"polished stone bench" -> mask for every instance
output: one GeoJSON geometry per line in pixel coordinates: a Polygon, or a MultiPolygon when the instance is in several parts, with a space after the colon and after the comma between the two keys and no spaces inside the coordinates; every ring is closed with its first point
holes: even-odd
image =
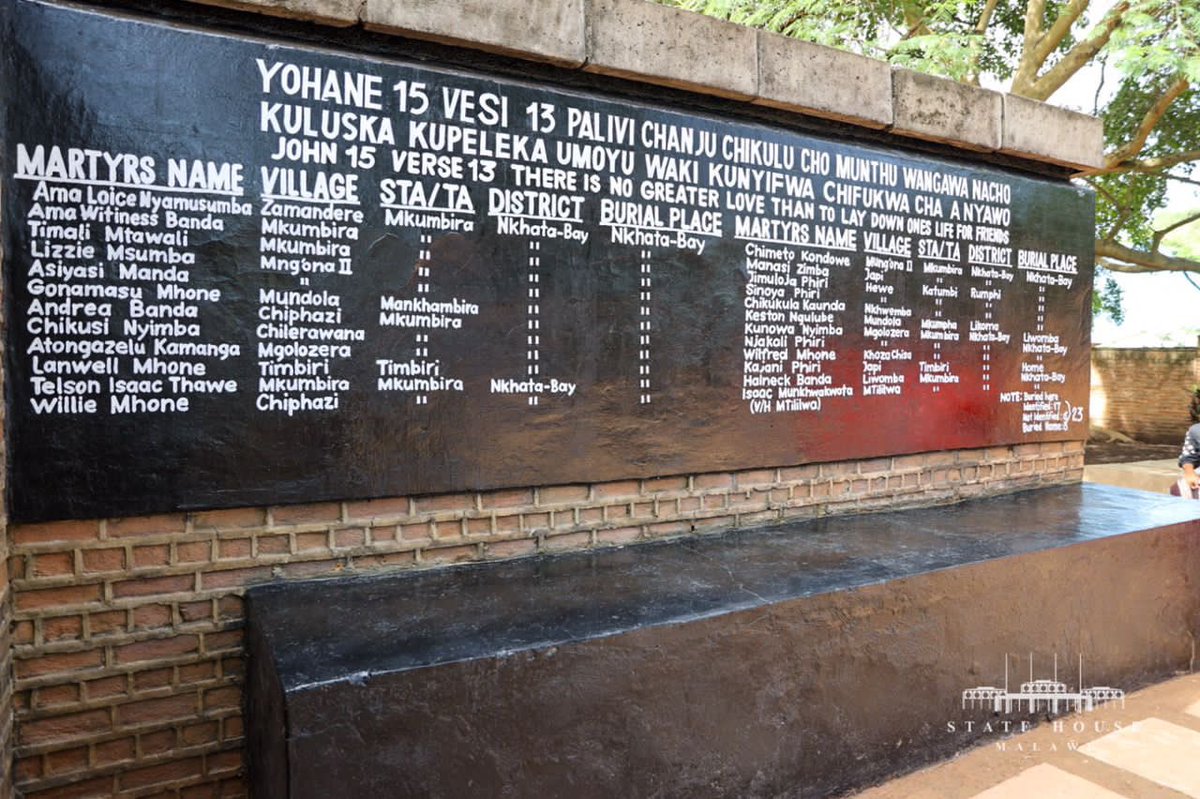
{"type": "Polygon", "coordinates": [[[366,578],[266,585],[248,592],[248,742],[255,797],[404,796],[452,797],[829,796],[938,759],[990,733],[964,730],[963,690],[1003,684],[1005,661],[1048,678],[1056,655],[1062,682],[1073,684],[1081,654],[1085,683],[1131,689],[1187,668],[1200,622],[1200,503],[1104,486],[1076,484],[972,501],[952,506],[828,518],[761,529],[614,549],[366,578]]]}

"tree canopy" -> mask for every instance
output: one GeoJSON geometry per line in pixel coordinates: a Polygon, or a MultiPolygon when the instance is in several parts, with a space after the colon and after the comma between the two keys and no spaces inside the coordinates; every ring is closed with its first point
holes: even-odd
{"type": "MultiPolygon", "coordinates": [[[[1104,166],[1077,176],[1095,189],[1097,196],[1096,263],[1116,272],[1200,271],[1200,251],[1170,246],[1185,228],[1200,223],[1200,206],[1168,217],[1161,216],[1170,181],[1200,185],[1193,173],[1200,155],[1200,0],[1081,0],[1010,2],[989,0],[657,0],[663,3],[886,60],[893,64],[977,85],[982,81],[1034,100],[1048,100],[1088,64],[1102,67],[1103,80],[1088,111],[1103,118],[1106,147],[1104,166]]],[[[1115,291],[1111,284],[1096,291],[1100,300],[1115,291]]]]}

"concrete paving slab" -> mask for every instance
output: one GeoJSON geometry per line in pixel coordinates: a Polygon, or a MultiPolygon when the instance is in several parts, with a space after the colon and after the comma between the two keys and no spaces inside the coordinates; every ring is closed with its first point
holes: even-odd
{"type": "Polygon", "coordinates": [[[1043,799],[1129,799],[1125,795],[1108,790],[1094,783],[1063,770],[1047,764],[1039,764],[989,789],[975,795],[974,799],[1029,799],[1034,796],[1043,799]]]}
{"type": "Polygon", "coordinates": [[[1080,752],[1116,767],[1121,768],[1192,797],[1200,798],[1200,732],[1177,725],[1158,718],[1141,719],[1137,724],[1111,733],[1082,746],[1080,752]]]}
{"type": "Polygon", "coordinates": [[[1175,459],[1166,459],[1123,463],[1093,464],[1084,466],[1083,481],[1162,494],[1167,493],[1171,484],[1182,475],[1175,459]]]}
{"type": "MultiPolygon", "coordinates": [[[[1192,735],[1200,736],[1200,674],[1188,674],[1126,695],[1125,706],[1113,701],[1091,712],[1062,716],[1016,736],[997,733],[982,744],[948,760],[856,794],[856,799],[987,799],[998,799],[1006,795],[987,792],[1039,766],[1050,766],[1098,786],[1098,790],[1133,799],[1180,799],[1185,793],[1124,766],[1112,764],[1085,750],[1086,746],[1117,731],[1141,729],[1144,720],[1153,718],[1185,732],[1182,740],[1191,741],[1192,735]]],[[[1176,762],[1200,767],[1200,749],[1194,749],[1181,756],[1175,754],[1176,762]]],[[[1013,796],[1022,799],[1037,799],[1055,794],[1033,787],[1013,796]]],[[[1031,776],[1049,773],[1042,769],[1031,776]]],[[[1095,791],[1088,796],[1106,796],[1095,791]]]]}

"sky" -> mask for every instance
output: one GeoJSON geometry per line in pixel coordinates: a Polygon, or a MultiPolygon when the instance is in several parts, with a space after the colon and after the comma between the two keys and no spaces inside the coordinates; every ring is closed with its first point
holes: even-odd
{"type": "MultiPolygon", "coordinates": [[[[1124,291],[1125,322],[1118,327],[1106,318],[1097,318],[1093,324],[1092,344],[1096,346],[1129,347],[1196,346],[1200,335],[1200,290],[1189,283],[1184,275],[1177,273],[1153,273],[1115,276],[1124,291]]],[[[1191,276],[1200,285],[1200,274],[1191,276]]]]}

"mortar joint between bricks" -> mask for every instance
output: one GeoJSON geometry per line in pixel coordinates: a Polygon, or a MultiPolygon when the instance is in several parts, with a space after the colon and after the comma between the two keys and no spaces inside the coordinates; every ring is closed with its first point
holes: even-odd
{"type": "Polygon", "coordinates": [[[107,530],[108,526],[107,519],[101,519],[98,523],[98,540],[108,540],[107,530]]]}

